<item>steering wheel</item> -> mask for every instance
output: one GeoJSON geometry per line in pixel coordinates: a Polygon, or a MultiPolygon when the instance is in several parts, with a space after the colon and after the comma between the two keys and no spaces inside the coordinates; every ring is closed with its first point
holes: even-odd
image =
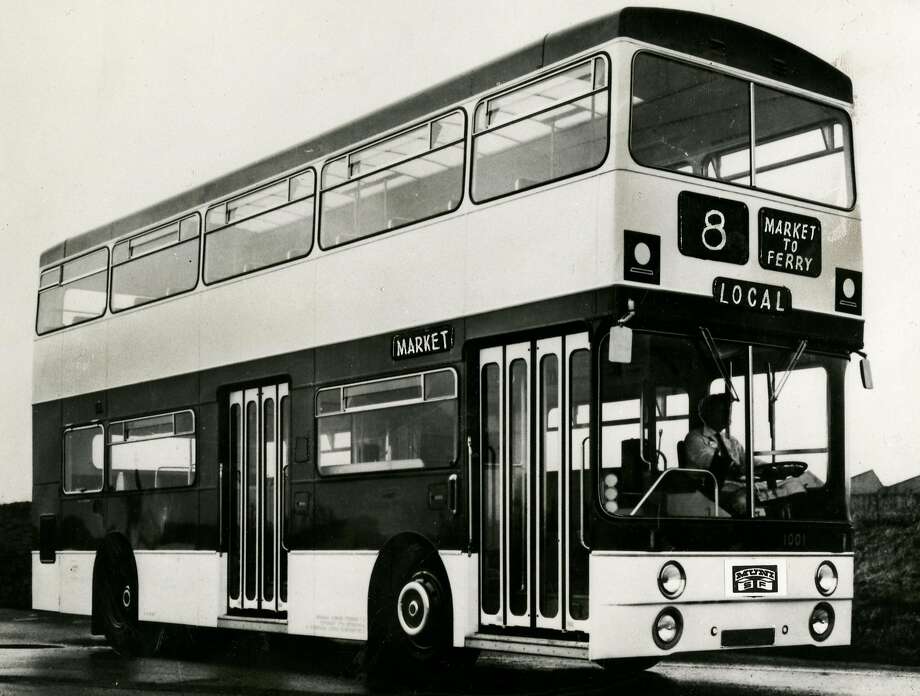
{"type": "Polygon", "coordinates": [[[807,463],[799,461],[768,463],[755,466],[755,480],[780,481],[790,477],[796,477],[802,475],[807,469],[807,463]]]}

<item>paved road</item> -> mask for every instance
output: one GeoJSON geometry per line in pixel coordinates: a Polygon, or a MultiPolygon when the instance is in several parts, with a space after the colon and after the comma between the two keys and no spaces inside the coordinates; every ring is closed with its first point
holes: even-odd
{"type": "MultiPolygon", "coordinates": [[[[90,636],[87,619],[24,611],[0,610],[0,694],[45,694],[49,695],[146,692],[178,694],[369,694],[355,667],[353,650],[316,640],[289,638],[270,639],[256,634],[237,634],[223,644],[219,654],[194,660],[174,656],[123,661],[99,639],[90,636]]],[[[806,661],[782,657],[733,653],[687,659],[673,658],[638,676],[620,679],[594,666],[559,660],[483,656],[474,667],[413,692],[447,696],[498,696],[604,694],[651,696],[767,696],[795,694],[846,696],[920,696],[920,671],[903,668],[806,661]]]]}

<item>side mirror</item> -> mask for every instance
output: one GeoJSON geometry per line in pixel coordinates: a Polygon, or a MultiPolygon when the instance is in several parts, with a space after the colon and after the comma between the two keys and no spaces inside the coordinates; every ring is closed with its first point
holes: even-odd
{"type": "Polygon", "coordinates": [[[862,357],[860,361],[860,370],[861,378],[864,389],[869,390],[873,390],[873,382],[871,364],[868,357],[862,357]]]}
{"type": "Polygon", "coordinates": [[[632,330],[626,326],[616,325],[610,328],[609,339],[608,361],[614,363],[622,363],[627,364],[632,362],[632,349],[633,339],[632,330]]]}

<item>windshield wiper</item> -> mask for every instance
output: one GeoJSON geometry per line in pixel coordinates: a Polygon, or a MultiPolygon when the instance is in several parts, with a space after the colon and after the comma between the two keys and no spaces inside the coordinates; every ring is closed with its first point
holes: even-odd
{"type": "Polygon", "coordinates": [[[731,390],[734,401],[741,401],[734,387],[731,377],[722,360],[714,340],[709,330],[705,327],[699,327],[704,340],[725,384],[727,384],[731,390]]]}
{"type": "Polygon", "coordinates": [[[771,372],[770,400],[771,404],[778,401],[780,394],[789,377],[799,362],[807,346],[807,338],[800,341],[796,350],[790,359],[784,371],[784,374],[779,385],[775,387],[775,374],[771,372]]]}
{"type": "Polygon", "coordinates": [[[800,342],[796,350],[791,357],[784,371],[784,374],[778,386],[776,384],[776,376],[771,364],[767,364],[767,376],[769,397],[768,402],[768,415],[769,431],[772,455],[771,459],[775,464],[776,458],[775,452],[776,448],[775,405],[779,398],[780,394],[788,379],[800,360],[807,346],[807,340],[803,338],[800,342]]]}

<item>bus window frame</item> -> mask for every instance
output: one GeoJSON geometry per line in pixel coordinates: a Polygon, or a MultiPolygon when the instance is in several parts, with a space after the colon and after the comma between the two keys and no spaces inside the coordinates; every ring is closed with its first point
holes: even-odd
{"type": "Polygon", "coordinates": [[[108,302],[107,303],[108,311],[113,315],[183,295],[193,291],[198,287],[202,280],[203,250],[204,220],[199,210],[191,212],[173,219],[166,223],[154,226],[132,235],[113,242],[109,266],[108,302]],[[196,268],[195,283],[187,289],[130,306],[119,309],[115,309],[112,305],[114,298],[114,267],[129,263],[134,260],[149,256],[191,240],[181,240],[181,225],[184,220],[197,216],[198,222],[197,247],[198,261],[196,268]],[[118,264],[114,264],[114,248],[123,243],[129,243],[134,239],[170,226],[174,224],[178,224],[179,241],[127,260],[118,264]]]}
{"type": "Polygon", "coordinates": [[[175,491],[186,490],[197,487],[199,480],[200,466],[198,428],[198,416],[193,406],[165,411],[158,411],[108,421],[104,437],[105,459],[105,476],[103,492],[107,495],[151,494],[162,491],[175,491]],[[118,443],[111,443],[109,439],[111,435],[111,426],[160,416],[175,416],[184,413],[190,413],[192,417],[192,430],[190,434],[193,436],[195,461],[194,476],[188,484],[177,486],[158,487],[117,491],[110,483],[111,465],[110,447],[133,442],[139,442],[177,437],[186,433],[148,437],[139,437],[134,440],[124,440],[118,443]]]}
{"type": "Polygon", "coordinates": [[[470,167],[467,183],[470,195],[470,201],[475,205],[484,205],[539,188],[589,174],[603,167],[609,159],[613,140],[612,125],[613,61],[607,51],[598,51],[589,54],[537,75],[521,79],[477,99],[472,110],[474,123],[469,133],[468,143],[470,167]],[[473,194],[473,185],[475,164],[474,151],[474,141],[478,135],[486,134],[526,120],[546,111],[593,96],[598,95],[607,91],[606,110],[606,144],[604,152],[597,165],[574,173],[535,183],[519,189],[481,200],[477,200],[473,194]],[[475,115],[477,110],[488,101],[552,77],[585,63],[594,61],[599,58],[605,62],[606,70],[606,87],[593,89],[589,92],[492,127],[488,127],[477,133],[475,129],[475,115]]]}
{"type": "Polygon", "coordinates": [[[460,375],[453,365],[446,366],[392,374],[382,377],[346,382],[337,382],[315,387],[313,397],[313,426],[315,457],[315,470],[318,478],[332,480],[362,477],[405,475],[416,475],[420,473],[442,470],[458,469],[462,452],[461,431],[463,412],[461,401],[460,375]],[[323,471],[320,465],[320,449],[319,422],[321,418],[376,411],[388,408],[396,408],[442,401],[454,401],[457,405],[457,411],[454,427],[456,438],[452,461],[444,466],[426,466],[398,469],[388,469],[384,467],[368,471],[345,472],[339,473],[323,471]],[[344,392],[346,388],[414,376],[421,377],[421,391],[422,395],[420,399],[403,400],[387,405],[358,406],[347,410],[344,404],[344,392]],[[425,375],[449,371],[454,377],[454,395],[449,397],[438,397],[426,400],[424,396],[425,384],[425,375]],[[318,401],[321,391],[339,390],[340,410],[323,414],[319,414],[318,401]]]}
{"type": "Polygon", "coordinates": [[[106,436],[106,427],[102,421],[92,421],[82,424],[69,424],[62,429],[61,442],[61,471],[60,494],[65,497],[73,497],[94,495],[99,497],[106,489],[107,467],[106,436]],[[99,489],[79,491],[67,491],[66,486],[66,437],[67,433],[82,430],[92,429],[100,429],[103,438],[102,451],[102,481],[99,489]]]}
{"type": "MultiPolygon", "coordinates": [[[[641,48],[633,53],[630,65],[629,92],[629,113],[627,135],[627,148],[632,165],[655,171],[659,171],[711,184],[724,184],[747,192],[751,195],[760,193],[845,212],[853,212],[858,203],[858,196],[855,166],[855,149],[852,120],[849,113],[839,105],[817,99],[810,94],[801,94],[789,90],[789,85],[781,82],[776,86],[741,75],[737,75],[705,62],[695,62],[683,55],[678,57],[647,48],[641,48]],[[827,108],[837,109],[845,119],[848,131],[849,151],[848,158],[845,148],[843,153],[846,160],[848,184],[851,188],[852,198],[850,207],[838,206],[751,185],[740,184],[727,180],[710,178],[687,172],[644,164],[637,159],[632,148],[633,120],[632,100],[635,82],[636,60],[643,55],[650,55],[659,59],[686,65],[699,70],[704,70],[748,83],[748,110],[751,121],[748,127],[750,158],[756,158],[756,112],[754,106],[756,88],[761,87],[827,108]]],[[[734,150],[723,148],[708,154],[707,161],[716,154],[729,152],[734,150]]]]}
{"type": "Polygon", "coordinates": [[[326,252],[342,248],[429,221],[454,213],[461,207],[466,197],[466,172],[471,149],[470,140],[469,116],[466,109],[461,103],[451,108],[406,126],[401,126],[396,130],[354,146],[323,159],[315,197],[317,201],[316,217],[317,221],[317,245],[321,251],[326,252]],[[322,239],[322,197],[327,193],[352,183],[425,156],[432,153],[453,147],[462,143],[462,156],[459,198],[453,207],[430,216],[407,222],[341,243],[324,246],[322,239]],[[360,153],[377,145],[398,137],[420,127],[436,122],[455,113],[461,114],[463,119],[463,134],[460,139],[428,150],[421,154],[416,154],[346,180],[327,188],[323,187],[323,179],[327,168],[338,160],[360,153]]]}
{"type": "MultiPolygon", "coordinates": [[[[39,270],[39,285],[40,287],[41,276],[56,268],[60,268],[59,283],[36,290],[36,301],[35,332],[37,336],[45,336],[60,331],[93,322],[105,316],[109,311],[108,307],[110,293],[111,255],[111,248],[106,244],[75,256],[71,257],[39,270]],[[104,269],[106,282],[106,300],[103,312],[96,316],[72,324],[59,326],[43,332],[39,331],[38,324],[40,313],[40,306],[39,297],[41,293],[54,287],[63,287],[63,268],[66,264],[101,251],[106,250],[106,264],[104,269]]],[[[67,281],[70,283],[100,273],[103,269],[67,281]]]]}
{"type": "Polygon", "coordinates": [[[238,192],[233,195],[206,205],[201,224],[201,256],[199,266],[200,283],[206,287],[228,282],[286,264],[300,261],[309,257],[316,245],[318,214],[319,183],[315,166],[309,165],[284,176],[278,176],[269,181],[238,192]],[[205,270],[207,259],[207,238],[212,234],[267,213],[301,202],[312,197],[313,218],[311,223],[309,245],[304,254],[282,260],[244,272],[209,281],[205,277],[205,270]],[[224,206],[226,219],[226,207],[229,203],[281,183],[283,181],[287,182],[288,201],[284,204],[221,225],[209,230],[207,226],[207,217],[213,209],[224,206]],[[314,181],[314,191],[312,195],[291,200],[291,180],[309,171],[313,173],[314,181]]]}

